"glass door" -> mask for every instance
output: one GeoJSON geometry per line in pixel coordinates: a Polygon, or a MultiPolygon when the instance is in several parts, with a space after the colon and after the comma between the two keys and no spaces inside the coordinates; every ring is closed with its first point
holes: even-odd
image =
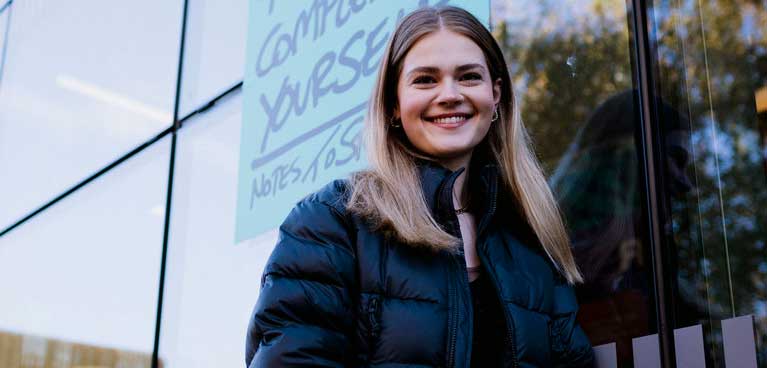
{"type": "Polygon", "coordinates": [[[674,343],[677,365],[703,364],[707,367],[754,367],[767,365],[767,242],[767,44],[767,3],[761,0],[658,0],[650,10],[652,52],[657,61],[654,67],[656,102],[654,108],[659,130],[655,149],[660,152],[661,187],[665,267],[671,305],[667,307],[674,330],[674,343]]]}

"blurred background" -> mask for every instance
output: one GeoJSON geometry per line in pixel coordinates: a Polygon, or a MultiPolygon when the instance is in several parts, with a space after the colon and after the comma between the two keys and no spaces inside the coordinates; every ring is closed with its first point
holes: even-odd
{"type": "MultiPolygon", "coordinates": [[[[239,244],[233,240],[243,104],[242,83],[244,77],[249,4],[247,0],[131,1],[127,2],[0,0],[0,367],[231,367],[243,365],[246,326],[259,290],[261,271],[277,237],[276,228],[239,244]]],[[[700,339],[707,367],[722,367],[734,357],[726,341],[736,325],[750,337],[753,367],[767,365],[767,94],[767,3],[763,0],[489,0],[491,30],[504,51],[527,126],[571,232],[574,252],[587,281],[578,287],[581,324],[607,366],[630,367],[637,365],[638,338],[660,333],[678,340],[656,340],[663,351],[683,351],[682,335],[700,339]]]]}

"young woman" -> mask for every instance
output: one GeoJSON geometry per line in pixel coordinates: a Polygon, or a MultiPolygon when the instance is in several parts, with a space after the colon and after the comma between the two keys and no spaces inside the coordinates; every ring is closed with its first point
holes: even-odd
{"type": "Polygon", "coordinates": [[[551,193],[534,156],[523,127],[502,53],[489,32],[470,13],[455,7],[421,8],[402,19],[389,41],[370,102],[365,131],[370,169],[353,175],[349,180],[334,182],[299,202],[280,228],[280,238],[264,272],[260,295],[249,327],[246,356],[247,367],[310,366],[314,367],[367,366],[394,367],[580,367],[593,365],[593,355],[589,341],[575,322],[577,306],[571,284],[582,280],[571,255],[566,231],[551,193]]]}

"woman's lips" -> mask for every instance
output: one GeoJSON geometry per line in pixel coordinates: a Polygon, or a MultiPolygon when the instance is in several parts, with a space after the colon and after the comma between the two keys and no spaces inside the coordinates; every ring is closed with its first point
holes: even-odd
{"type": "Polygon", "coordinates": [[[430,123],[442,128],[453,129],[461,126],[469,120],[473,115],[459,114],[461,115],[446,115],[434,117],[426,118],[425,116],[424,120],[430,123]]]}

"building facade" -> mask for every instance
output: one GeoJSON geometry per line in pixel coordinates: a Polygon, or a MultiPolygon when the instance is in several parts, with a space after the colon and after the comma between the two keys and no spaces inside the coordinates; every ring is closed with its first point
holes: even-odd
{"type": "MultiPolygon", "coordinates": [[[[132,1],[128,2],[0,0],[0,333],[0,367],[214,367],[243,365],[246,324],[258,295],[261,272],[278,235],[275,228],[243,241],[234,240],[243,107],[257,103],[243,98],[249,1],[243,0],[132,1]]],[[[579,321],[596,348],[601,366],[758,367],[767,365],[767,32],[767,4],[762,0],[556,0],[489,0],[490,28],[506,55],[525,122],[571,232],[574,253],[587,281],[578,287],[579,321]]]]}

